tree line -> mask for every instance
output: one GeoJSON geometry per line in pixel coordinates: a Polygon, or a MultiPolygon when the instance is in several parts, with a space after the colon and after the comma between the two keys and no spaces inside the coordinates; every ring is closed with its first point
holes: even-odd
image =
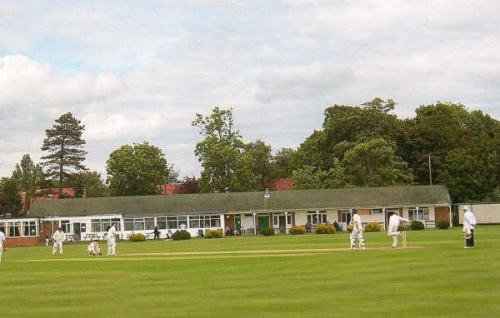
{"type": "Polygon", "coordinates": [[[44,153],[40,163],[34,163],[29,154],[24,154],[11,176],[0,179],[1,205],[4,213],[17,214],[21,209],[20,191],[25,193],[27,203],[34,196],[36,189],[57,188],[59,196],[64,197],[63,187],[73,187],[76,197],[121,196],[156,194],[160,191],[158,185],[168,183],[180,183],[179,193],[257,191],[272,187],[273,183],[280,178],[293,178],[295,189],[307,189],[425,184],[443,184],[447,186],[453,201],[497,201],[500,196],[500,122],[478,110],[469,111],[464,105],[444,102],[419,106],[414,118],[400,119],[393,113],[397,103],[390,99],[385,100],[378,97],[360,105],[334,105],[325,109],[323,124],[296,148],[283,148],[274,152],[270,145],[261,140],[246,142],[234,125],[232,108],[214,107],[210,114],[196,114],[191,126],[198,128],[201,138],[193,151],[202,166],[201,176],[186,176],[179,181],[179,173],[160,148],[146,142],[123,145],[110,154],[106,164],[107,177],[104,182],[99,172],[88,170],[83,163],[87,154],[82,136],[85,126],[69,112],[56,119],[53,126],[45,131],[46,137],[41,148],[44,153]]]}

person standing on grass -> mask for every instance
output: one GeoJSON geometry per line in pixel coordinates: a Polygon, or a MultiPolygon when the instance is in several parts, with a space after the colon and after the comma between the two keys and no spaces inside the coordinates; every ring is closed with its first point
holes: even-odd
{"type": "Polygon", "coordinates": [[[4,229],[2,228],[0,228],[0,264],[2,261],[2,256],[4,249],[5,251],[4,244],[5,238],[6,238],[4,233],[4,229]]]}
{"type": "Polygon", "coordinates": [[[115,256],[116,254],[116,231],[115,224],[112,224],[107,233],[107,240],[108,250],[107,255],[111,256],[115,256]]]}
{"type": "Polygon", "coordinates": [[[399,216],[400,215],[396,212],[395,212],[390,216],[389,221],[388,232],[388,236],[392,236],[392,248],[396,248],[398,243],[398,238],[400,234],[399,229],[399,228],[401,221],[406,222],[410,222],[409,220],[399,216]]]}
{"type": "Polygon", "coordinates": [[[363,227],[360,215],[358,213],[356,210],[353,210],[353,214],[352,218],[350,222],[350,226],[352,226],[352,230],[350,234],[351,250],[355,250],[356,246],[356,241],[358,241],[360,246],[364,251],[365,249],[365,243],[363,233],[363,227]]]}
{"type": "Polygon", "coordinates": [[[471,210],[470,206],[464,206],[463,208],[464,216],[463,227],[463,231],[465,239],[465,247],[463,248],[474,248],[474,230],[477,222],[475,217],[471,210]]]}
{"type": "Polygon", "coordinates": [[[58,228],[53,234],[52,237],[53,241],[53,245],[52,254],[55,255],[58,248],[59,248],[59,254],[62,255],[63,253],[63,243],[65,240],[65,234],[62,230],[62,228],[58,228]]]}
{"type": "Polygon", "coordinates": [[[159,226],[155,226],[154,230],[153,234],[154,232],[154,237],[155,241],[156,239],[160,239],[160,235],[161,233],[158,227],[159,226]]]}

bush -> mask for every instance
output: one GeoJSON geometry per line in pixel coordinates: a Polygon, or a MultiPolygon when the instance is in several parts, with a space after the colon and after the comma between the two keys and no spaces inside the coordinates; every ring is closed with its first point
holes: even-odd
{"type": "Polygon", "coordinates": [[[191,236],[189,232],[185,230],[179,230],[181,231],[177,231],[172,235],[172,239],[175,240],[186,240],[191,239],[191,236]]]}
{"type": "Polygon", "coordinates": [[[130,241],[135,242],[145,241],[146,240],[146,236],[144,234],[140,233],[137,233],[133,234],[129,234],[128,237],[130,241]]]}
{"type": "Polygon", "coordinates": [[[261,229],[260,233],[265,236],[271,236],[275,234],[274,229],[270,227],[265,227],[261,229]]]}
{"type": "Polygon", "coordinates": [[[410,225],[407,223],[403,223],[405,224],[400,224],[398,228],[398,231],[406,231],[410,230],[410,225]]]}
{"type": "Polygon", "coordinates": [[[303,226],[293,226],[289,229],[289,233],[293,235],[300,235],[305,234],[305,227],[303,226]]]}
{"type": "Polygon", "coordinates": [[[316,228],[316,233],[319,234],[331,234],[335,233],[335,229],[332,225],[328,224],[318,224],[316,228]]]}
{"type": "Polygon", "coordinates": [[[371,223],[366,224],[365,228],[365,232],[380,232],[382,229],[381,225],[379,223],[373,222],[369,222],[371,223]]]}
{"type": "Polygon", "coordinates": [[[205,231],[205,238],[209,239],[212,238],[222,238],[223,236],[223,230],[221,229],[211,230],[209,229],[205,231]]]}
{"type": "Polygon", "coordinates": [[[445,220],[440,220],[442,221],[438,221],[436,225],[437,225],[437,228],[442,229],[448,229],[450,226],[450,222],[445,220]]]}
{"type": "Polygon", "coordinates": [[[425,226],[423,222],[419,221],[412,221],[410,224],[410,229],[413,230],[421,230],[425,229],[425,226]]]}

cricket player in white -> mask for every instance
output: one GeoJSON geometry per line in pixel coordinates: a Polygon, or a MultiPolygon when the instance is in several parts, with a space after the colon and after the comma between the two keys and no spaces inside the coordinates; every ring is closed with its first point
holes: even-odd
{"type": "Polygon", "coordinates": [[[356,246],[356,240],[358,240],[360,245],[363,250],[365,250],[365,243],[363,233],[363,227],[360,215],[356,212],[358,211],[353,211],[352,219],[351,219],[350,223],[352,226],[352,230],[350,234],[351,250],[355,250],[356,246]]]}
{"type": "Polygon", "coordinates": [[[465,243],[466,243],[464,248],[474,248],[474,232],[475,226],[477,222],[475,217],[471,211],[471,210],[470,206],[464,206],[463,211],[464,211],[463,232],[466,240],[465,243]]]}
{"type": "Polygon", "coordinates": [[[53,245],[52,254],[55,255],[58,247],[59,247],[59,252],[61,256],[63,253],[63,243],[65,239],[65,234],[60,227],[53,233],[52,240],[53,238],[53,245]]]}
{"type": "Polygon", "coordinates": [[[108,251],[107,255],[115,256],[116,254],[116,229],[114,224],[112,224],[107,233],[107,239],[108,251]]]}
{"type": "Polygon", "coordinates": [[[90,257],[91,256],[101,255],[101,252],[98,241],[94,240],[96,241],[91,241],[89,245],[87,249],[90,257]]]}
{"type": "Polygon", "coordinates": [[[396,212],[395,212],[390,216],[389,221],[388,232],[388,236],[392,236],[392,248],[396,248],[398,243],[398,238],[400,234],[399,230],[398,229],[402,220],[404,222],[409,222],[409,220],[399,216],[400,215],[396,212]]]}
{"type": "Polygon", "coordinates": [[[1,230],[0,228],[0,264],[2,261],[2,254],[4,250],[4,244],[5,238],[6,238],[4,233],[2,228],[1,230]]]}

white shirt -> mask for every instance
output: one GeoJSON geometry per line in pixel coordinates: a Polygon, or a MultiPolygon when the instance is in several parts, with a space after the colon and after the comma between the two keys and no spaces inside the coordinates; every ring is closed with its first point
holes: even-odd
{"type": "Polygon", "coordinates": [[[471,211],[466,211],[464,214],[464,230],[473,230],[477,222],[475,217],[471,211]]]}
{"type": "Polygon", "coordinates": [[[350,223],[354,226],[352,227],[358,230],[358,231],[362,231],[363,229],[363,227],[360,215],[358,214],[353,214],[353,216],[350,223]]]}
{"type": "Polygon", "coordinates": [[[1,231],[0,232],[0,249],[3,248],[3,242],[5,239],[6,238],[4,233],[1,231]]]}
{"type": "Polygon", "coordinates": [[[111,226],[107,233],[107,238],[108,240],[113,239],[115,239],[116,231],[115,226],[111,226]]]}
{"type": "Polygon", "coordinates": [[[393,228],[397,229],[399,226],[401,221],[409,222],[409,220],[405,218],[403,218],[396,214],[392,214],[389,219],[389,228],[393,228]]]}
{"type": "Polygon", "coordinates": [[[53,235],[53,238],[56,243],[60,243],[64,241],[65,239],[65,233],[61,231],[57,230],[56,230],[53,235]]]}

